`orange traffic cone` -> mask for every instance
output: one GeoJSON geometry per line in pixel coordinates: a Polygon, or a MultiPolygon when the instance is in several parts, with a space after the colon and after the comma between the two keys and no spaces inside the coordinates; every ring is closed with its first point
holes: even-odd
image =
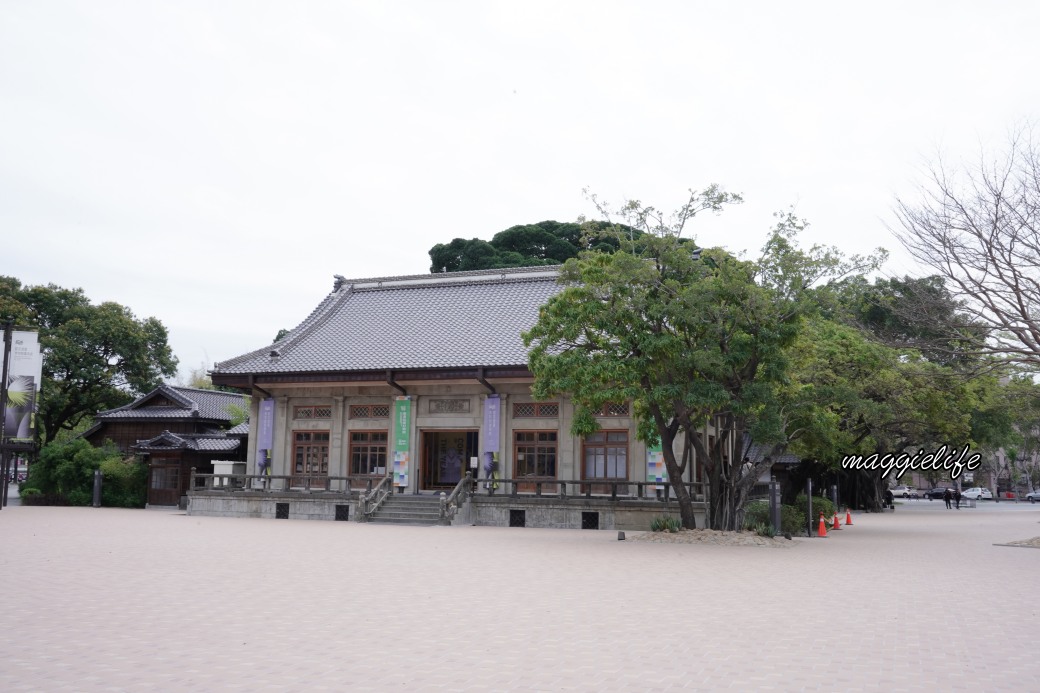
{"type": "Polygon", "coordinates": [[[851,518],[850,509],[847,508],[845,525],[847,526],[851,526],[853,524],[851,518]]]}
{"type": "Polygon", "coordinates": [[[821,511],[820,516],[818,531],[818,537],[823,538],[827,537],[826,523],[822,512],[821,511]]]}
{"type": "Polygon", "coordinates": [[[836,530],[840,530],[841,528],[839,521],[837,511],[834,511],[832,531],[836,530]]]}

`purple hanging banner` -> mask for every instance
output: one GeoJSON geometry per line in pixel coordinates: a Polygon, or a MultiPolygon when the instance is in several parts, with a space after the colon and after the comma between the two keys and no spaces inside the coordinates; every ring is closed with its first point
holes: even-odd
{"type": "Polygon", "coordinates": [[[484,422],[483,427],[484,451],[496,453],[499,452],[500,425],[500,405],[501,401],[498,395],[490,395],[485,399],[484,406],[484,422]]]}
{"type": "Polygon", "coordinates": [[[274,398],[267,398],[260,401],[258,420],[257,433],[257,449],[268,450],[273,448],[274,407],[275,403],[274,398]]]}

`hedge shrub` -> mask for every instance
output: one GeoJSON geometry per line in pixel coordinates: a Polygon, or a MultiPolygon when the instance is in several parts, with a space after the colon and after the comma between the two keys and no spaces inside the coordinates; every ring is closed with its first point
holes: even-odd
{"type": "MultiPolygon", "coordinates": [[[[781,505],[781,525],[779,533],[785,533],[796,534],[804,532],[806,528],[806,521],[805,510],[791,505],[781,505]]],[[[752,501],[746,506],[745,511],[744,528],[754,531],[758,531],[758,527],[762,525],[772,526],[769,516],[769,506],[768,501],[752,501]]]]}
{"type": "Polygon", "coordinates": [[[42,448],[38,460],[29,466],[27,478],[19,491],[25,505],[68,505],[85,506],[93,504],[94,471],[102,470],[102,505],[114,507],[145,507],[147,468],[143,463],[122,459],[118,449],[111,445],[98,448],[83,439],[75,439],[65,442],[48,444],[42,448]]]}

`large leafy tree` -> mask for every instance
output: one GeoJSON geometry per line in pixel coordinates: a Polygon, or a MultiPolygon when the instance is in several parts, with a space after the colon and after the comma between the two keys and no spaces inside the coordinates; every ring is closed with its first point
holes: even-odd
{"type": "Polygon", "coordinates": [[[695,527],[692,498],[680,479],[695,453],[708,478],[708,526],[729,531],[741,527],[746,496],[770,461],[769,456],[750,457],[751,441],[772,445],[778,453],[788,441],[784,386],[789,372],[789,347],[798,336],[803,318],[817,309],[813,286],[852,269],[835,251],[817,247],[803,252],[792,242],[803,223],[790,215],[782,215],[757,262],[743,261],[719,249],[696,251],[680,238],[686,223],[701,212],[716,211],[740,199],[714,186],[691,195],[676,213],[666,216],[635,201],[621,207],[625,220],[645,233],[637,245],[620,230],[611,235],[621,250],[612,254],[591,251],[565,263],[560,280],[567,286],[542,308],[537,324],[523,337],[531,348],[529,364],[535,376],[534,393],[539,398],[567,392],[577,408],[571,432],[584,436],[597,429],[594,413],[611,401],[633,401],[639,421],[639,437],[646,442],[659,440],[684,527],[695,527]]]}
{"type": "Polygon", "coordinates": [[[43,443],[51,442],[60,431],[71,430],[98,411],[119,406],[158,386],[162,379],[175,375],[177,362],[169,346],[166,328],[154,317],[139,319],[126,307],[114,302],[92,304],[81,289],[67,289],[50,284],[43,286],[23,286],[18,279],[0,276],[0,315],[12,318],[19,325],[38,328],[44,357],[42,387],[38,415],[43,443]]]}
{"type": "MultiPolygon", "coordinates": [[[[562,264],[566,260],[576,257],[583,250],[596,249],[608,252],[618,249],[618,242],[612,235],[588,234],[589,230],[599,231],[613,226],[604,222],[593,222],[586,224],[570,222],[543,221],[535,224],[517,225],[498,233],[490,240],[456,238],[447,244],[437,244],[429,250],[432,273],[562,264]]],[[[639,230],[628,228],[626,233],[633,238],[641,235],[639,230]]]]}
{"type": "Polygon", "coordinates": [[[875,340],[898,349],[914,349],[931,362],[952,367],[966,374],[991,370],[1001,362],[979,352],[978,345],[986,339],[987,328],[968,314],[962,301],[955,299],[939,275],[926,277],[876,278],[872,285],[862,277],[853,277],[836,287],[835,303],[827,313],[836,319],[863,329],[875,340]]]}
{"type": "Polygon", "coordinates": [[[800,491],[806,477],[824,477],[840,483],[846,500],[857,507],[878,507],[886,482],[877,471],[843,470],[839,462],[847,455],[897,454],[905,451],[934,450],[941,445],[960,448],[999,433],[995,431],[976,431],[975,416],[996,379],[991,375],[967,377],[950,366],[934,363],[912,349],[898,349],[879,342],[868,331],[814,315],[807,323],[789,350],[792,367],[785,397],[790,418],[789,433],[792,450],[805,460],[793,473],[785,494],[789,501],[800,491]]]}

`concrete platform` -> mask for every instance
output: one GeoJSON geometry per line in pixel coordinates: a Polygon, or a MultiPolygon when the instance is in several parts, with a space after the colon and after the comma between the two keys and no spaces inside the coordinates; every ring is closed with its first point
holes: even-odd
{"type": "Polygon", "coordinates": [[[1036,690],[1036,642],[1040,633],[1040,550],[993,545],[1040,535],[1040,506],[1001,503],[958,512],[921,502],[898,505],[895,513],[853,516],[854,525],[823,539],[800,539],[791,550],[617,541],[613,531],[470,527],[405,527],[339,522],[189,517],[178,511],[13,507],[0,511],[0,691],[382,691],[819,690],[1036,690]]]}

